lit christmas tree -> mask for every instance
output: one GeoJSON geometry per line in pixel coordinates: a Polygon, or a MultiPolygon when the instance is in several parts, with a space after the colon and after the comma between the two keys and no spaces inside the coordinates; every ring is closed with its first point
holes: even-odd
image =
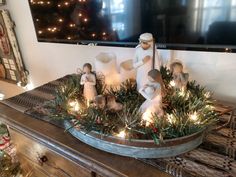
{"type": "Polygon", "coordinates": [[[39,39],[66,40],[76,41],[81,40],[94,40],[111,41],[116,39],[116,33],[112,29],[109,17],[105,15],[105,8],[103,8],[103,1],[99,0],[62,0],[57,2],[48,0],[31,0],[31,9],[33,13],[33,19],[37,30],[38,28],[37,34],[39,39]],[[44,13],[44,15],[41,14],[44,13]]]}

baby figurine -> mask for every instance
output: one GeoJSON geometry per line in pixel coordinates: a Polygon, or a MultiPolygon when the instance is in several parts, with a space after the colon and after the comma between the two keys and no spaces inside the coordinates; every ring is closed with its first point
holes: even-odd
{"type": "Polygon", "coordinates": [[[80,84],[85,86],[83,91],[84,96],[86,99],[88,103],[92,100],[94,100],[95,96],[97,96],[96,85],[96,77],[94,73],[92,73],[92,67],[90,63],[85,63],[83,67],[83,71],[84,73],[81,77],[80,84]]]}
{"type": "Polygon", "coordinates": [[[116,102],[116,97],[113,95],[105,95],[107,96],[101,95],[97,95],[99,96],[96,96],[94,100],[94,104],[97,108],[101,109],[105,109],[106,108],[108,110],[118,112],[122,110],[123,109],[123,105],[120,103],[116,102]]]}
{"type": "Polygon", "coordinates": [[[141,88],[139,89],[140,94],[146,98],[146,101],[141,105],[140,110],[143,114],[144,113],[147,111],[151,112],[152,114],[156,114],[161,117],[164,113],[163,114],[162,103],[162,94],[164,91],[164,86],[161,74],[159,70],[155,69],[154,69],[148,72],[148,83],[141,88]]]}
{"type": "Polygon", "coordinates": [[[175,85],[176,88],[181,89],[186,89],[187,83],[188,83],[189,75],[188,73],[184,73],[183,70],[183,66],[181,62],[175,61],[177,62],[173,62],[170,66],[170,69],[172,74],[175,85]]]}
{"type": "Polygon", "coordinates": [[[123,105],[120,103],[116,102],[116,97],[113,95],[108,95],[107,98],[107,109],[113,111],[117,112],[122,110],[123,109],[123,105]]]}

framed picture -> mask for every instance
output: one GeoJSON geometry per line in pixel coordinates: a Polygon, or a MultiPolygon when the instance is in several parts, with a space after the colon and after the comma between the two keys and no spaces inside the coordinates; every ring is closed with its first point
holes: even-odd
{"type": "Polygon", "coordinates": [[[0,6],[5,4],[5,0],[0,0],[0,6]]]}
{"type": "Polygon", "coordinates": [[[10,17],[9,12],[6,10],[0,10],[0,79],[3,80],[14,83],[19,83],[23,86],[27,84],[27,77],[28,73],[25,69],[20,51],[18,45],[15,34],[14,29],[14,24],[10,17]]]}

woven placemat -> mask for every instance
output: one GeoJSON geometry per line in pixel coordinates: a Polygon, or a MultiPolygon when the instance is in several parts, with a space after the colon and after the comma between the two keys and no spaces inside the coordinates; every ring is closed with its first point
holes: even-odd
{"type": "MultiPolygon", "coordinates": [[[[220,123],[224,124],[226,122],[233,116],[230,125],[222,129],[213,132],[208,135],[205,139],[204,143],[194,150],[179,156],[170,158],[158,159],[138,159],[143,162],[151,165],[172,175],[176,177],[236,177],[236,163],[235,159],[236,155],[236,116],[233,111],[230,113],[228,112],[221,115],[220,119],[220,123]]],[[[36,118],[41,120],[46,121],[59,127],[64,128],[63,121],[57,120],[53,120],[49,117],[48,117],[43,108],[43,105],[54,98],[55,88],[62,82],[67,80],[70,76],[69,75],[41,86],[35,89],[3,101],[1,102],[26,114],[31,115],[32,118],[36,118]]]]}

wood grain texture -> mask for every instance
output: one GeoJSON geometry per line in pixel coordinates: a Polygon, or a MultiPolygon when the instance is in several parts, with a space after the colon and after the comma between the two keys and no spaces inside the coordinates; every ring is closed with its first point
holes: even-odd
{"type": "MultiPolygon", "coordinates": [[[[76,164],[81,167],[86,169],[91,172],[105,177],[113,177],[119,176],[128,177],[166,177],[171,176],[166,173],[159,170],[149,165],[132,158],[118,156],[98,150],[87,145],[74,138],[63,130],[50,124],[33,118],[2,104],[0,104],[0,121],[6,124],[14,131],[15,131],[31,140],[38,143],[40,146],[44,147],[49,150],[76,164]]],[[[16,139],[16,141],[22,141],[20,140],[16,139]]]]}
{"type": "MultiPolygon", "coordinates": [[[[78,164],[76,164],[62,157],[61,155],[54,152],[44,146],[33,140],[25,136],[10,128],[9,127],[9,131],[12,139],[16,146],[19,158],[23,156],[25,156],[23,161],[27,160],[33,167],[34,165],[34,169],[37,169],[43,173],[47,176],[68,177],[78,176],[83,177],[91,177],[91,171],[87,170],[86,168],[82,167],[78,164]],[[43,162],[41,158],[45,156],[45,161],[43,162]]],[[[22,157],[20,160],[23,159],[22,157]]]]}

